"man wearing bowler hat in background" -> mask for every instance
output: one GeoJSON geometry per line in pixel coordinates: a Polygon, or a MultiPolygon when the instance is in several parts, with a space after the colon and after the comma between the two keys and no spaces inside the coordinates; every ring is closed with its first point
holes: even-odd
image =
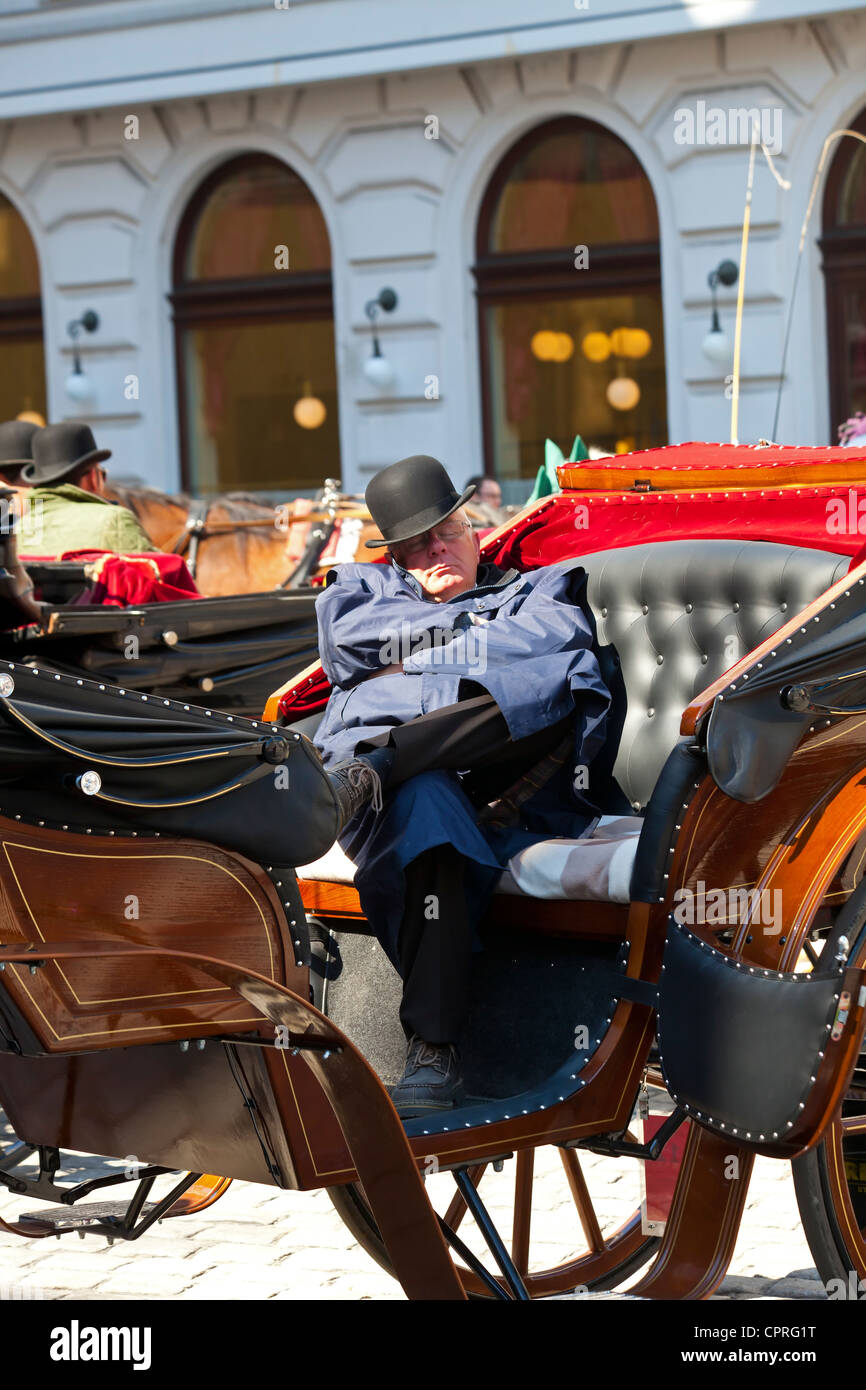
{"type": "Polygon", "coordinates": [[[18,540],[19,553],[53,557],[74,550],[105,550],[117,553],[138,553],[157,549],[129,508],[111,502],[103,496],[105,476],[101,464],[111,456],[110,451],[98,448],[89,426],[75,421],[38,428],[32,438],[32,461],[21,468],[18,484],[28,488],[18,540]]]}
{"type": "Polygon", "coordinates": [[[20,612],[20,621],[39,624],[43,618],[41,608],[33,599],[33,584],[26,571],[17,559],[16,546],[12,534],[16,529],[17,509],[15,499],[21,469],[32,461],[32,439],[38,428],[34,423],[15,419],[0,424],[0,532],[4,537],[4,573],[0,572],[0,590],[5,598],[12,597],[20,612]]]}
{"type": "Polygon", "coordinates": [[[593,626],[584,608],[585,573],[574,561],[525,573],[480,562],[478,541],[461,509],[475,488],[458,493],[441,462],[421,454],[386,467],[370,481],[365,501],[384,538],[367,546],[388,548],[388,565],[346,564],[331,572],[317,603],[321,661],[334,689],[316,739],[342,808],[341,846],[356,865],[355,885],[370,924],[404,981],[400,1016],[408,1042],[405,1070],[391,1097],[404,1119],[452,1107],[463,1099],[459,1046],[467,1011],[474,932],[503,867],[517,850],[553,835],[582,836],[597,820],[597,784],[575,777],[575,768],[608,765],[604,734],[610,697],[595,655],[593,626]]]}
{"type": "Polygon", "coordinates": [[[15,419],[0,424],[0,486],[15,487],[18,483],[21,469],[32,462],[32,439],[38,428],[34,423],[15,419]]]}

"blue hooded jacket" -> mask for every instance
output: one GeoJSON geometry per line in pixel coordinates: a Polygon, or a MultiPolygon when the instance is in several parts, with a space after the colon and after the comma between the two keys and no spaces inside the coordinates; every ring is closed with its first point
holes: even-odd
{"type": "Polygon", "coordinates": [[[610,695],[599,670],[592,626],[585,611],[585,573],[576,560],[526,573],[481,564],[474,589],[438,604],[426,597],[415,579],[392,561],[389,565],[349,563],[332,572],[316,604],[321,663],[334,688],[315,740],[326,764],[351,759],[358,744],[422,714],[454,704],[480,687],[496,700],[516,741],[559,721],[576,708],[574,761],[521,807],[521,827],[498,831],[476,823],[477,812],[461,788],[458,773],[435,770],[412,778],[389,797],[381,814],[367,807],[344,829],[339,842],[356,864],[355,884],[368,919],[396,964],[396,934],[402,909],[402,869],[425,849],[449,842],[479,868],[466,876],[471,908],[479,915],[509,857],[524,845],[555,835],[580,836],[598,812],[576,784],[575,767],[588,767],[603,746],[610,695]],[[404,671],[368,679],[376,671],[401,662],[404,671]]]}

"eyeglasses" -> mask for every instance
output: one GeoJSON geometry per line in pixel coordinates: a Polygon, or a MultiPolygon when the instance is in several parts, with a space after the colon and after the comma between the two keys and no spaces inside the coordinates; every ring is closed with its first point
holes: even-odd
{"type": "Polygon", "coordinates": [[[435,538],[445,543],[452,543],[458,541],[463,535],[466,530],[471,530],[471,524],[465,521],[458,522],[448,522],[421,535],[395,545],[392,549],[400,560],[415,560],[425,555],[431,542],[435,538]]]}

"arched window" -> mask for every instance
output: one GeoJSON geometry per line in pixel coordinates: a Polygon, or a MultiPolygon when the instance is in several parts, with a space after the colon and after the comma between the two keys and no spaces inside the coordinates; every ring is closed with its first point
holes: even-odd
{"type": "Polygon", "coordinates": [[[46,394],[39,267],[35,248],[27,226],[17,209],[4,195],[0,194],[0,420],[5,421],[25,414],[41,424],[45,422],[46,394]]]}
{"type": "Polygon", "coordinates": [[[475,273],[479,303],[486,467],[504,481],[532,478],[544,459],[544,440],[549,436],[567,450],[577,432],[588,445],[610,453],[666,444],[667,432],[658,219],[653,191],[639,162],[625,143],[602,126],[581,118],[567,116],[534,128],[508,151],[490,181],[479,216],[475,273]]]}
{"type": "MultiPolygon", "coordinates": [[[[828,174],[823,203],[823,234],[820,242],[826,283],[831,442],[836,443],[836,427],[857,411],[866,411],[866,146],[848,137],[839,140],[828,174]]],[[[850,127],[866,136],[866,113],[865,109],[850,127]]]]}
{"type": "Polygon", "coordinates": [[[176,333],[183,485],[199,493],[238,490],[286,494],[320,487],[325,476],[339,476],[339,440],[329,236],[319,205],[302,179],[279,160],[263,154],[247,154],[222,165],[197,189],[184,216],[176,241],[172,302],[176,333]]]}

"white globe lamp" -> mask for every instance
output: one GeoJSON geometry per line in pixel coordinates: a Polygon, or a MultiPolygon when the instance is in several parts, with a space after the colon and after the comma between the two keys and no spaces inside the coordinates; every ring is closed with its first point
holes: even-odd
{"type": "Polygon", "coordinates": [[[365,360],[363,369],[366,377],[370,383],[381,389],[386,389],[393,385],[395,378],[394,368],[389,360],[379,352],[375,353],[365,360]]]}
{"type": "Polygon", "coordinates": [[[81,405],[90,404],[96,397],[91,379],[80,369],[80,364],[77,364],[65,380],[65,390],[70,399],[81,405]]]}
{"type": "Polygon", "coordinates": [[[702,352],[710,361],[719,366],[726,367],[731,364],[733,356],[733,346],[728,336],[720,326],[717,312],[714,311],[712,325],[702,342],[702,352]]]}

